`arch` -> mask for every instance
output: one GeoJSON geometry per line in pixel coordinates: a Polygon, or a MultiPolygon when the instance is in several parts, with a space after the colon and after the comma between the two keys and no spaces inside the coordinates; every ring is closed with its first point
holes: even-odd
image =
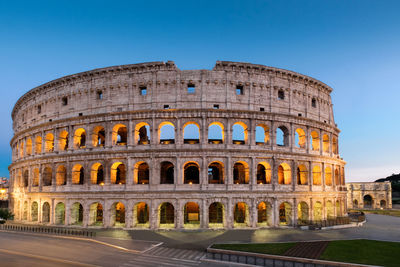
{"type": "Polygon", "coordinates": [[[369,209],[373,207],[373,199],[371,195],[366,195],[363,197],[364,207],[365,208],[369,209]]]}
{"type": "Polygon", "coordinates": [[[330,167],[326,167],[325,170],[325,184],[328,186],[332,186],[332,169],[330,167]]]}
{"type": "Polygon", "coordinates": [[[43,171],[43,179],[42,177],[43,182],[43,186],[48,186],[52,185],[52,168],[50,167],[45,167],[43,171]]]}
{"type": "Polygon", "coordinates": [[[115,227],[124,227],[125,225],[125,206],[124,204],[120,202],[117,202],[113,204],[111,208],[111,225],[115,227]]]}
{"type": "Polygon", "coordinates": [[[93,147],[103,147],[105,146],[106,134],[105,129],[103,126],[99,125],[93,128],[92,140],[92,143],[93,147]]]}
{"type": "Polygon", "coordinates": [[[233,167],[233,172],[234,184],[248,184],[249,182],[249,168],[247,163],[243,161],[239,161],[235,163],[233,167]]]}
{"type": "Polygon", "coordinates": [[[222,123],[218,122],[213,122],[209,124],[208,129],[208,143],[217,144],[218,144],[224,143],[224,126],[222,123]]]}
{"type": "Polygon", "coordinates": [[[127,145],[127,129],[126,125],[122,124],[117,124],[113,127],[112,134],[112,144],[115,145],[127,145]]]}
{"type": "Polygon", "coordinates": [[[224,212],[225,212],[223,204],[222,204],[219,202],[214,202],[210,204],[209,209],[209,227],[212,228],[218,227],[222,227],[224,223],[224,212]]]}
{"type": "Polygon", "coordinates": [[[295,131],[295,143],[296,147],[304,149],[305,147],[306,149],[306,136],[305,131],[301,128],[297,128],[295,131]]]}
{"type": "Polygon", "coordinates": [[[312,131],[311,134],[311,146],[313,151],[319,151],[320,149],[320,142],[319,135],[316,131],[312,131]]]}
{"type": "Polygon", "coordinates": [[[234,207],[234,222],[235,226],[244,226],[244,225],[248,226],[249,224],[249,212],[248,205],[244,202],[237,202],[234,207]]]}
{"type": "Polygon", "coordinates": [[[62,165],[58,166],[58,167],[56,171],[56,184],[57,186],[66,185],[67,170],[66,170],[65,166],[62,165]]]}
{"type": "Polygon", "coordinates": [[[276,128],[276,145],[279,146],[289,146],[289,133],[288,129],[284,126],[278,126],[280,127],[276,128]]]}
{"type": "Polygon", "coordinates": [[[134,225],[137,226],[137,225],[146,226],[148,227],[149,225],[149,208],[146,202],[140,202],[135,204],[133,212],[134,221],[134,225]]]}
{"type": "Polygon", "coordinates": [[[86,132],[84,128],[79,128],[75,130],[74,137],[74,147],[75,149],[84,148],[86,147],[86,132]]]}
{"type": "Polygon", "coordinates": [[[38,203],[35,201],[33,201],[31,205],[31,221],[35,222],[38,221],[38,203]]]}
{"type": "Polygon", "coordinates": [[[184,184],[199,184],[199,177],[200,171],[199,164],[196,162],[186,162],[184,166],[184,184]]]}
{"type": "Polygon", "coordinates": [[[49,223],[50,221],[50,204],[48,202],[44,202],[42,208],[42,223],[49,223]]]}
{"type": "Polygon", "coordinates": [[[51,133],[47,133],[45,137],[45,152],[53,152],[54,150],[54,135],[51,133]]]}
{"type": "Polygon", "coordinates": [[[66,130],[62,130],[64,131],[60,132],[58,139],[59,139],[58,144],[59,142],[59,149],[60,151],[64,151],[68,150],[69,144],[69,135],[67,131],[66,130]]]}
{"type": "Polygon", "coordinates": [[[91,183],[93,184],[104,185],[104,169],[102,164],[100,163],[94,163],[91,168],[91,183]]]}
{"type": "Polygon", "coordinates": [[[386,209],[386,200],[381,200],[380,203],[380,208],[382,209],[386,209]]]}
{"type": "Polygon", "coordinates": [[[27,170],[26,169],[23,173],[23,185],[24,187],[28,187],[29,185],[29,171],[27,170]]]}
{"type": "Polygon", "coordinates": [[[327,153],[329,152],[330,140],[329,136],[326,134],[325,133],[322,137],[323,145],[323,152],[327,153]]]}
{"type": "Polygon", "coordinates": [[[355,198],[353,201],[353,208],[358,208],[358,202],[355,198]]]}
{"type": "Polygon", "coordinates": [[[200,142],[200,128],[198,124],[198,123],[191,121],[184,124],[183,129],[184,144],[196,144],[200,142]]]}
{"type": "Polygon", "coordinates": [[[336,167],[334,175],[335,177],[335,183],[336,187],[338,185],[340,185],[339,174],[339,169],[337,168],[336,167]]]}
{"type": "Polygon", "coordinates": [[[333,154],[338,154],[338,142],[336,137],[333,137],[332,140],[332,150],[333,154]]]}
{"type": "Polygon", "coordinates": [[[334,207],[332,201],[328,200],[326,203],[326,216],[328,220],[334,219],[335,215],[334,214],[334,207]]]}
{"type": "Polygon", "coordinates": [[[233,124],[232,129],[232,140],[233,144],[237,144],[242,145],[246,144],[248,139],[248,131],[247,126],[245,123],[241,122],[237,122],[233,124]]]}
{"type": "Polygon", "coordinates": [[[263,124],[258,124],[256,127],[255,136],[255,140],[257,145],[268,144],[269,144],[270,137],[269,132],[269,128],[267,125],[263,124]]]}
{"type": "Polygon", "coordinates": [[[257,164],[257,175],[256,173],[257,179],[257,184],[271,184],[271,168],[268,162],[261,162],[257,164]]]}
{"type": "Polygon", "coordinates": [[[184,226],[187,227],[192,227],[196,228],[200,227],[200,210],[199,205],[195,202],[187,202],[184,207],[184,226]]]}
{"type": "Polygon", "coordinates": [[[20,151],[20,156],[21,158],[24,157],[24,143],[23,140],[20,144],[20,148],[19,153],[20,151]]]}
{"type": "Polygon", "coordinates": [[[174,144],[175,142],[175,127],[173,123],[167,121],[163,121],[165,122],[160,123],[158,129],[158,135],[160,142],[160,144],[174,144]]]}
{"type": "Polygon", "coordinates": [[[164,161],[160,163],[160,184],[174,184],[174,167],[173,163],[166,161],[164,161]]]}
{"type": "Polygon", "coordinates": [[[142,145],[146,145],[150,143],[150,127],[148,123],[144,122],[139,122],[141,123],[136,124],[135,129],[135,139],[136,143],[142,145]]]}
{"type": "Polygon", "coordinates": [[[89,207],[89,225],[94,226],[102,226],[103,224],[103,207],[101,203],[95,202],[96,203],[92,203],[89,207]]]}
{"type": "Polygon", "coordinates": [[[39,170],[38,168],[34,168],[33,171],[33,177],[32,186],[35,187],[39,186],[39,170]]]}
{"type": "Polygon", "coordinates": [[[213,161],[215,162],[211,162],[208,166],[208,183],[211,184],[224,184],[224,168],[223,163],[222,163],[218,161],[213,161]]]}
{"type": "Polygon", "coordinates": [[[150,170],[149,166],[146,162],[140,161],[142,162],[138,162],[135,164],[134,173],[134,180],[136,184],[149,184],[149,180],[150,174],[149,175],[150,170]]]}
{"type": "Polygon", "coordinates": [[[289,165],[290,164],[285,163],[281,163],[278,168],[278,183],[286,185],[291,184],[291,169],[289,165]]]}
{"type": "Polygon", "coordinates": [[[263,226],[272,225],[271,216],[272,211],[271,204],[263,201],[257,205],[257,223],[259,226],[263,226]]]}
{"type": "Polygon", "coordinates": [[[321,177],[321,169],[319,165],[317,165],[313,167],[312,173],[313,181],[313,185],[320,185],[322,184],[321,177]]]}
{"type": "Polygon", "coordinates": [[[307,185],[308,183],[308,171],[304,164],[299,164],[297,168],[297,184],[300,185],[307,185]]]}
{"type": "Polygon", "coordinates": [[[341,205],[339,200],[337,200],[336,203],[336,216],[341,216],[342,212],[341,209],[341,205]]]}
{"type": "Polygon", "coordinates": [[[72,184],[77,184],[81,185],[84,184],[84,170],[83,166],[79,164],[75,164],[72,169],[72,184]]]}
{"type": "Polygon", "coordinates": [[[160,204],[158,212],[159,214],[159,221],[160,227],[167,227],[169,228],[174,227],[175,212],[174,207],[171,203],[167,202],[163,202],[165,203],[160,204]]]}
{"type": "Polygon", "coordinates": [[[60,225],[66,224],[65,223],[65,207],[64,203],[60,202],[56,204],[55,211],[55,224],[60,225]]]}
{"type": "Polygon", "coordinates": [[[287,202],[284,202],[280,204],[279,209],[279,224],[282,225],[292,225],[292,208],[291,204],[287,202]]]}
{"type": "Polygon", "coordinates": [[[26,142],[26,152],[27,156],[30,156],[32,153],[32,139],[30,138],[28,138],[26,142]]]}
{"type": "Polygon", "coordinates": [[[83,216],[84,212],[83,207],[80,202],[75,202],[71,207],[71,211],[70,215],[71,221],[70,219],[70,224],[75,225],[82,225],[83,221],[83,216]]]}
{"type": "Polygon", "coordinates": [[[126,169],[125,164],[124,164],[121,162],[116,162],[112,164],[111,169],[111,184],[125,184],[126,182],[126,169]]]}
{"type": "Polygon", "coordinates": [[[40,154],[42,151],[42,138],[41,136],[37,136],[35,139],[35,154],[40,154]]]}
{"type": "Polygon", "coordinates": [[[299,203],[297,209],[298,218],[297,223],[303,225],[305,225],[309,223],[309,207],[307,203],[303,201],[299,203]]]}
{"type": "Polygon", "coordinates": [[[322,221],[323,219],[322,209],[322,205],[321,202],[318,201],[314,203],[313,208],[313,220],[316,221],[322,221]]]}
{"type": "Polygon", "coordinates": [[[23,208],[23,220],[27,220],[28,218],[28,201],[24,201],[23,208]]]}

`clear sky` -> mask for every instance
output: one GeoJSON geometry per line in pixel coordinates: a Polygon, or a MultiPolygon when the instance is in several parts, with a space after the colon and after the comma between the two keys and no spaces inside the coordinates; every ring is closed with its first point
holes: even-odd
{"type": "Polygon", "coordinates": [[[347,181],[371,181],[400,171],[400,1],[362,0],[330,1],[312,0],[274,1],[270,0],[234,1],[81,1],[53,1],[0,1],[0,122],[2,126],[0,133],[0,176],[9,176],[7,167],[11,162],[11,152],[9,142],[12,136],[11,110],[17,99],[30,89],[41,84],[66,75],[101,67],[150,61],[162,61],[173,60],[180,69],[211,69],[217,60],[243,61],[288,69],[314,77],[333,87],[333,97],[335,120],[342,132],[339,140],[341,156],[347,161],[346,171],[347,181]]]}

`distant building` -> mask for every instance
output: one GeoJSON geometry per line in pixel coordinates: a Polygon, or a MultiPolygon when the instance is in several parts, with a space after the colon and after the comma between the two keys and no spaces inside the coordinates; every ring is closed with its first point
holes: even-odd
{"type": "Polygon", "coordinates": [[[350,183],[346,183],[347,189],[347,205],[350,210],[352,208],[357,209],[357,208],[364,209],[392,209],[392,189],[391,184],[388,180],[387,182],[366,182],[350,183]]]}
{"type": "Polygon", "coordinates": [[[0,177],[0,208],[8,208],[8,179],[5,177],[0,177]]]}

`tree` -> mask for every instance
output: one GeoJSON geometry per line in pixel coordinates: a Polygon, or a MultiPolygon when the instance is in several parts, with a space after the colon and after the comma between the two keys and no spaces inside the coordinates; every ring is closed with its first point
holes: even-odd
{"type": "Polygon", "coordinates": [[[13,219],[14,215],[7,209],[0,209],[0,223],[5,223],[5,221],[9,219],[13,219]]]}

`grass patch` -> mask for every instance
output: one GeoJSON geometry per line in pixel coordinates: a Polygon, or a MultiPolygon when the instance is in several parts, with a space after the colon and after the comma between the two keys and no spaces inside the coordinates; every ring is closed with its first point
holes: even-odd
{"type": "Polygon", "coordinates": [[[217,249],[224,249],[228,250],[241,251],[259,253],[268,254],[279,255],[283,255],[285,252],[296,244],[295,242],[291,243],[273,243],[251,244],[215,244],[211,247],[217,249]]]}
{"type": "Polygon", "coordinates": [[[328,245],[325,251],[321,255],[320,259],[326,260],[346,262],[375,265],[388,266],[399,266],[399,260],[398,256],[400,253],[400,243],[396,242],[389,242],[369,240],[346,240],[342,241],[331,241],[328,245]]]}

